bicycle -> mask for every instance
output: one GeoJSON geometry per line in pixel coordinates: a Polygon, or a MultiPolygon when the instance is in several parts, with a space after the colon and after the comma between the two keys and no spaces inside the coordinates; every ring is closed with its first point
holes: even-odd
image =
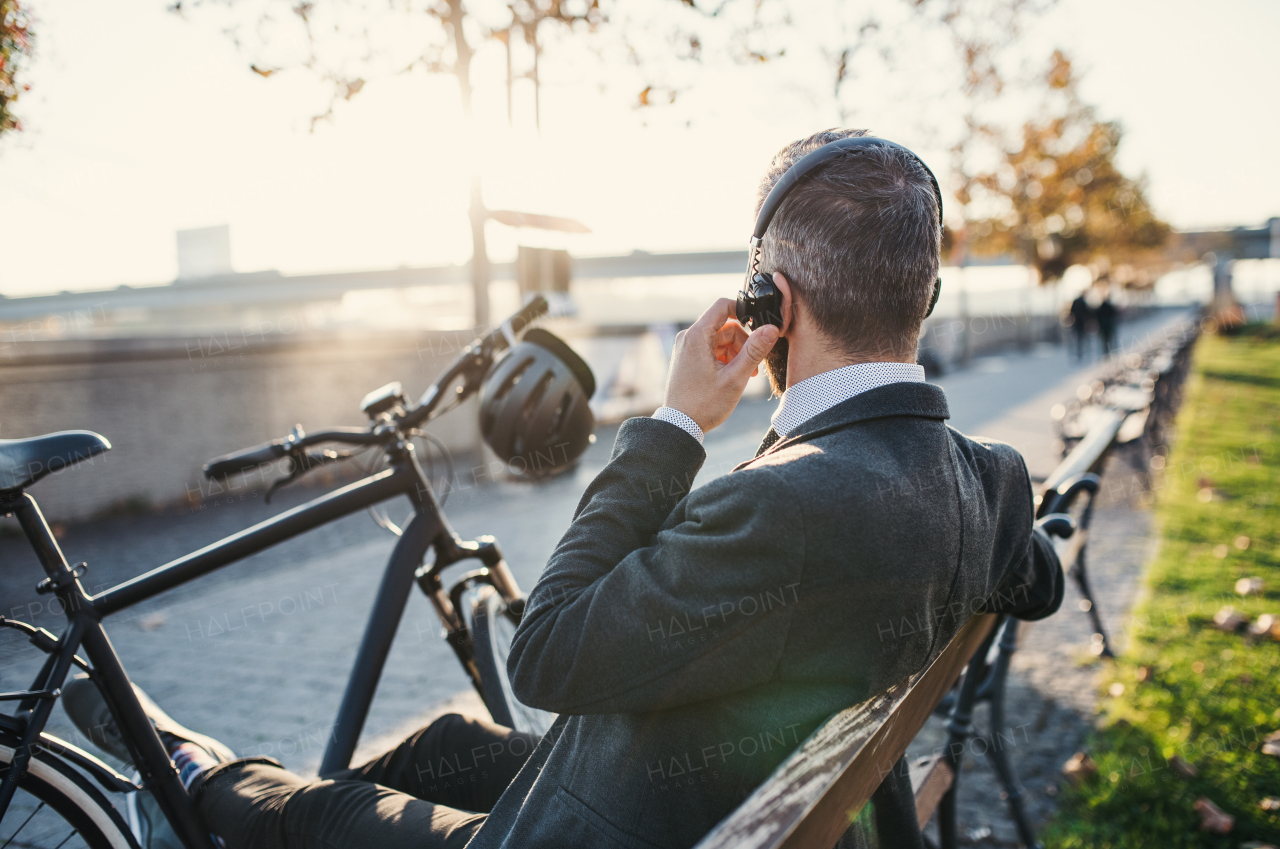
{"type": "Polygon", "coordinates": [[[14,715],[0,713],[0,849],[11,844],[61,849],[77,836],[91,849],[139,849],[124,816],[103,794],[151,791],[177,836],[188,849],[214,848],[102,625],[103,618],[337,518],[403,494],[414,507],[388,560],[320,766],[322,776],[349,766],[406,603],[415,584],[426,594],[445,629],[445,638],[496,722],[540,735],[549,728],[555,716],[520,704],[512,693],[505,669],[511,640],[525,601],[493,537],[464,542],[452,531],[412,442],[425,424],[477,393],[495,361],[548,306],[539,296],[503,324],[465,349],[413,405],[394,382],[370,393],[360,405],[371,421],[368,428],[337,428],[308,434],[297,428],[285,438],[211,460],[204,468],[208,479],[221,479],[287,459],[289,472],[270,486],[268,494],[319,467],[349,459],[372,447],[383,451],[388,467],[93,596],[79,582],[87,564],[69,565],[28,488],[46,475],[110,449],[107,439],[91,431],[71,431],[0,443],[0,513],[15,516],[46,573],[36,591],[57,596],[66,612],[67,626],[61,635],[0,616],[0,626],[20,630],[48,657],[29,690],[0,694],[0,702],[18,702],[14,715]],[[132,780],[88,752],[43,731],[72,666],[86,672],[102,692],[131,754],[139,778],[132,780]],[[447,591],[441,574],[450,566],[476,559],[481,565],[457,577],[447,591]],[[342,451],[317,447],[336,443],[358,449],[342,451]]]}

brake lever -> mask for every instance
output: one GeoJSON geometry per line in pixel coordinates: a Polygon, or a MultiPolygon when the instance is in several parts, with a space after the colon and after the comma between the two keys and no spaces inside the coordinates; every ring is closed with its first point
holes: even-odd
{"type": "Polygon", "coordinates": [[[287,455],[289,459],[289,473],[273,482],[268,489],[265,496],[265,502],[269,504],[273,495],[280,489],[298,479],[308,472],[318,467],[349,458],[353,456],[354,452],[337,452],[331,449],[326,449],[316,452],[294,451],[287,455]]]}

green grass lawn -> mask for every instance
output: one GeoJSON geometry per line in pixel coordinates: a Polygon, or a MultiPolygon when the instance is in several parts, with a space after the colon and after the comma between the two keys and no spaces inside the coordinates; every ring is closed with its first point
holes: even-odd
{"type": "Polygon", "coordinates": [[[1098,729],[1086,745],[1098,768],[1097,776],[1063,793],[1061,809],[1043,837],[1048,847],[1241,847],[1257,842],[1280,845],[1280,812],[1259,806],[1264,797],[1280,797],[1280,758],[1261,753],[1265,736],[1280,728],[1280,643],[1214,629],[1213,616],[1227,604],[1254,620],[1262,613],[1280,614],[1280,333],[1265,327],[1249,327],[1232,337],[1208,336],[1199,340],[1175,439],[1162,476],[1154,478],[1156,513],[1163,539],[1129,623],[1126,650],[1103,682],[1098,729]],[[1236,820],[1227,835],[1203,832],[1193,803],[1204,796],[1236,820]],[[1243,597],[1234,590],[1241,577],[1258,577],[1264,582],[1262,592],[1243,597]],[[1196,769],[1194,778],[1180,773],[1175,756],[1196,769]]]}

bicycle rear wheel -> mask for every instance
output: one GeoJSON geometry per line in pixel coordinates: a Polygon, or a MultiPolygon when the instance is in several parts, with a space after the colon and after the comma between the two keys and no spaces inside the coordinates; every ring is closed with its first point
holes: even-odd
{"type": "MultiPolygon", "coordinates": [[[[0,846],[10,849],[140,849],[121,814],[86,776],[52,754],[37,750],[0,825],[0,846]]],[[[0,778],[7,773],[12,761],[14,740],[4,738],[0,743],[0,778]]]]}
{"type": "Polygon", "coordinates": [[[512,691],[507,674],[507,661],[516,625],[506,613],[506,606],[498,592],[486,587],[473,604],[471,630],[477,665],[484,690],[485,701],[495,722],[517,730],[538,735],[544,735],[556,718],[556,714],[529,707],[519,702],[512,691]]]}

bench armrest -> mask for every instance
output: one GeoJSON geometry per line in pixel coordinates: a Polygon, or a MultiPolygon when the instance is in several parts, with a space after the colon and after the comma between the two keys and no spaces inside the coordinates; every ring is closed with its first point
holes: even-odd
{"type": "Polygon", "coordinates": [[[813,733],[748,799],[698,843],[696,849],[765,849],[834,846],[858,811],[863,807],[900,758],[996,622],[995,614],[973,616],[929,667],[870,700],[835,714],[813,733]]]}

